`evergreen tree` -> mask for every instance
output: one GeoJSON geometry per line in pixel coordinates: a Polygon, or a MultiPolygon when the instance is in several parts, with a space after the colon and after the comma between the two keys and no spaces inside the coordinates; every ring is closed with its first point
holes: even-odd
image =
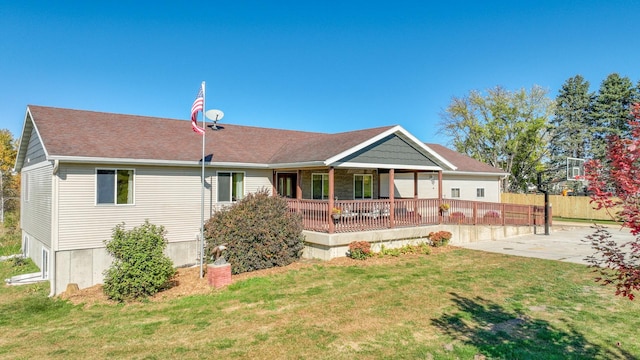
{"type": "Polygon", "coordinates": [[[554,113],[554,117],[551,122],[553,129],[550,144],[550,168],[555,169],[554,176],[559,179],[566,176],[564,167],[567,157],[582,158],[591,158],[591,141],[592,137],[590,123],[590,114],[593,101],[595,97],[589,90],[590,85],[580,74],[566,80],[559,91],[556,101],[554,113]]]}
{"type": "Polygon", "coordinates": [[[599,159],[603,159],[605,155],[607,137],[611,135],[623,136],[627,136],[630,130],[628,121],[632,119],[631,112],[631,106],[638,97],[638,90],[628,77],[622,77],[616,73],[612,73],[602,82],[597,96],[593,104],[591,116],[592,120],[593,143],[592,150],[594,158],[599,159]]]}

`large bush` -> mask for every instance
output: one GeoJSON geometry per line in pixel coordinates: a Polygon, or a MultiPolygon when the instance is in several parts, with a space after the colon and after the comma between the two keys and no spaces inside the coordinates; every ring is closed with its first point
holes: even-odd
{"type": "Polygon", "coordinates": [[[297,260],[301,257],[304,246],[303,230],[301,216],[288,211],[287,203],[284,198],[270,195],[268,191],[264,189],[249,195],[226,210],[218,211],[205,225],[206,254],[211,254],[211,250],[217,245],[226,244],[227,248],[223,254],[231,265],[232,273],[234,274],[287,265],[297,260]]]}
{"type": "Polygon", "coordinates": [[[145,298],[169,287],[171,278],[176,274],[172,261],[163,252],[167,245],[166,232],[163,226],[157,226],[146,220],[144,224],[131,230],[125,230],[124,223],[117,225],[113,230],[112,240],[105,240],[107,252],[113,256],[114,260],[110,268],[105,271],[104,292],[110,299],[121,301],[145,298]]]}

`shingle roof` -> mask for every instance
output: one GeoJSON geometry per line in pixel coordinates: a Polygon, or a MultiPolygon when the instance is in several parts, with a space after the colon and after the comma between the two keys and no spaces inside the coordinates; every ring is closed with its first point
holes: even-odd
{"type": "MultiPolygon", "coordinates": [[[[29,109],[45,147],[50,156],[174,161],[198,161],[202,156],[202,145],[201,136],[192,131],[188,121],[171,119],[47,107],[30,105],[29,109]]],[[[332,134],[254,127],[229,124],[220,124],[220,130],[207,130],[205,154],[213,154],[213,162],[225,162],[262,164],[321,161],[359,144],[393,127],[392,126],[332,134]]]]}
{"type": "Polygon", "coordinates": [[[426,145],[434,150],[451,163],[458,168],[452,172],[476,172],[487,173],[506,174],[503,170],[492,166],[482,162],[438,144],[427,143],[426,145]]]}

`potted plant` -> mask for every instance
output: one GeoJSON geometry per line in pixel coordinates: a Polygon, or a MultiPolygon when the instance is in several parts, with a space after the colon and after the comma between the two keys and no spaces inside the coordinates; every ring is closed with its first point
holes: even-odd
{"type": "Polygon", "coordinates": [[[439,205],[439,210],[441,214],[446,212],[450,209],[450,205],[447,203],[443,203],[439,205]]]}
{"type": "Polygon", "coordinates": [[[336,207],[334,207],[331,212],[331,216],[334,220],[338,220],[341,216],[341,212],[342,212],[340,208],[336,207]]]}

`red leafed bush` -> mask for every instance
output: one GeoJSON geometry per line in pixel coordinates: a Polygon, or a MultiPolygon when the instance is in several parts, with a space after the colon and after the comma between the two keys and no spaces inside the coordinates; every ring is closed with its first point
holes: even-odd
{"type": "Polygon", "coordinates": [[[616,286],[615,294],[623,296],[633,300],[636,292],[640,289],[640,225],[640,168],[640,104],[634,104],[632,112],[635,120],[629,121],[629,134],[623,137],[615,136],[610,136],[605,161],[593,160],[585,162],[585,178],[588,182],[588,190],[595,209],[605,209],[614,221],[622,221],[624,227],[628,227],[636,238],[632,241],[621,245],[610,239],[612,235],[604,228],[597,225],[595,233],[587,237],[595,250],[595,254],[587,258],[594,272],[598,274],[596,281],[616,286]]]}
{"type": "Polygon", "coordinates": [[[347,256],[354,259],[363,260],[371,256],[371,250],[370,243],[365,241],[354,241],[349,244],[349,249],[347,253],[347,256]]]}
{"type": "Polygon", "coordinates": [[[435,247],[439,247],[447,245],[452,236],[452,233],[448,231],[439,231],[435,232],[430,232],[427,237],[428,237],[431,242],[431,245],[435,247]]]}

